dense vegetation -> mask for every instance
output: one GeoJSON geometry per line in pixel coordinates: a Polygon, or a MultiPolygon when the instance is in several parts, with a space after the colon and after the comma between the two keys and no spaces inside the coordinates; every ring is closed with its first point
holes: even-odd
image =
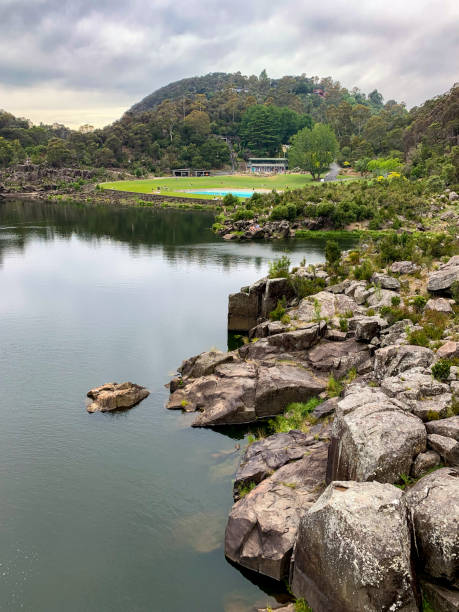
{"type": "MultiPolygon", "coordinates": [[[[307,228],[310,220],[314,221],[314,229],[342,229],[351,224],[358,222],[369,222],[364,225],[371,230],[389,229],[398,230],[402,228],[423,229],[436,228],[441,221],[437,213],[449,204],[446,195],[436,193],[438,186],[436,178],[423,179],[413,182],[404,177],[383,179],[374,179],[366,181],[345,181],[314,184],[310,183],[302,189],[286,189],[283,193],[255,194],[243,204],[229,196],[224,197],[224,211],[218,216],[215,228],[217,232],[225,221],[253,220],[261,225],[284,219],[297,224],[296,236],[301,236],[303,226],[307,228]]],[[[458,229],[451,222],[446,230],[454,233],[458,229]]]]}
{"type": "Polygon", "coordinates": [[[371,162],[374,158],[384,158],[391,168],[401,170],[403,165],[407,176],[414,177],[435,175],[448,184],[458,181],[459,87],[408,112],[403,104],[390,100],[384,104],[381,94],[376,90],[367,95],[355,88],[350,91],[330,78],[320,79],[303,75],[271,79],[264,70],[259,77],[217,73],[179,81],[159,90],[136,105],[119,120],[103,129],[72,131],[60,125],[35,126],[4,111],[0,111],[0,168],[29,159],[33,162],[44,162],[56,167],[69,165],[107,167],[123,167],[142,175],[147,171],[162,174],[176,167],[221,168],[231,163],[241,163],[251,155],[263,156],[281,154],[281,145],[287,144],[298,131],[315,123],[327,123],[334,131],[340,147],[339,161],[356,165],[363,172],[372,171],[371,162]]]}

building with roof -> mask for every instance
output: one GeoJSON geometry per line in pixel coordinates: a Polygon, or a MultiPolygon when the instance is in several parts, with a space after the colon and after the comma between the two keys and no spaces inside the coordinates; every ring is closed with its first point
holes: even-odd
{"type": "Polygon", "coordinates": [[[250,173],[267,174],[271,174],[284,173],[288,168],[288,158],[249,158],[247,166],[250,173]]]}

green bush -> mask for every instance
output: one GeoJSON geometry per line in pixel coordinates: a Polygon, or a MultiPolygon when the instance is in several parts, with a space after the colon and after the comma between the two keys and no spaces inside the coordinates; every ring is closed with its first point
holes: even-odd
{"type": "Polygon", "coordinates": [[[307,428],[310,424],[311,419],[310,414],[322,401],[318,398],[311,398],[307,403],[296,402],[288,405],[283,415],[279,415],[269,421],[269,428],[274,433],[286,433],[294,429],[302,429],[307,428]],[[309,417],[308,421],[305,420],[309,417]]]}
{"type": "Polygon", "coordinates": [[[269,313],[269,316],[270,320],[275,321],[281,321],[286,314],[285,304],[286,303],[280,300],[279,300],[275,309],[269,313]]]}
{"type": "Polygon", "coordinates": [[[427,299],[423,296],[416,296],[411,300],[411,304],[416,312],[422,312],[427,302],[427,299]]]}
{"type": "Polygon", "coordinates": [[[459,304],[459,281],[454,281],[451,286],[451,289],[450,287],[452,297],[455,301],[456,304],[459,304]]]}
{"type": "Polygon", "coordinates": [[[362,261],[361,265],[354,268],[354,275],[355,279],[360,280],[364,280],[369,281],[372,276],[374,271],[372,263],[367,259],[362,261]]]}
{"type": "Polygon", "coordinates": [[[333,266],[340,260],[341,256],[341,250],[337,242],[333,240],[327,240],[325,247],[325,254],[326,260],[328,265],[333,266]]]}
{"type": "Polygon", "coordinates": [[[294,290],[298,298],[302,299],[309,296],[319,292],[326,286],[325,280],[321,278],[316,278],[310,279],[303,277],[295,276],[295,275],[291,277],[291,282],[294,290]]]}
{"type": "Polygon", "coordinates": [[[451,363],[448,359],[441,359],[435,363],[432,367],[432,374],[434,378],[440,381],[444,381],[448,379],[450,373],[451,363]]]}
{"type": "Polygon", "coordinates": [[[269,278],[289,278],[289,271],[291,262],[289,258],[285,255],[280,258],[270,262],[269,267],[269,278]]]}

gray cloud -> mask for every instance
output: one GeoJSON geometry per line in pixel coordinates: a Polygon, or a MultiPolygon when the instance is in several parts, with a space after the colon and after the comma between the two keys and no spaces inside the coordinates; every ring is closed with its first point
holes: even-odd
{"type": "Polygon", "coordinates": [[[46,110],[65,116],[68,123],[110,121],[116,119],[119,107],[127,106],[159,87],[179,78],[214,71],[240,71],[245,74],[258,73],[265,67],[273,77],[304,72],[309,75],[332,76],[348,87],[358,86],[366,92],[377,87],[386,98],[404,100],[411,106],[448,89],[457,78],[459,4],[454,0],[385,0],[321,0],[285,0],[277,5],[262,0],[234,0],[230,3],[212,0],[93,0],[0,0],[0,106],[36,118],[46,110]]]}

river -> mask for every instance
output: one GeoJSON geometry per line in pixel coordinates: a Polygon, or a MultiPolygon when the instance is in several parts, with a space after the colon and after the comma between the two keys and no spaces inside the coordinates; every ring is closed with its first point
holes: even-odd
{"type": "Polygon", "coordinates": [[[42,612],[130,612],[139,611],[240,612],[276,602],[262,587],[251,582],[224,559],[223,542],[226,519],[232,503],[231,483],[240,455],[230,435],[188,427],[193,417],[163,409],[169,392],[164,386],[184,358],[213,347],[227,350],[227,295],[267,273],[268,262],[288,251],[293,264],[305,257],[308,263],[323,261],[323,243],[319,241],[281,243],[227,243],[211,234],[212,215],[205,212],[99,207],[17,201],[0,202],[0,415],[0,610],[42,612]],[[87,389],[112,380],[129,380],[149,387],[151,395],[131,411],[89,415],[84,408],[87,389]]]}

